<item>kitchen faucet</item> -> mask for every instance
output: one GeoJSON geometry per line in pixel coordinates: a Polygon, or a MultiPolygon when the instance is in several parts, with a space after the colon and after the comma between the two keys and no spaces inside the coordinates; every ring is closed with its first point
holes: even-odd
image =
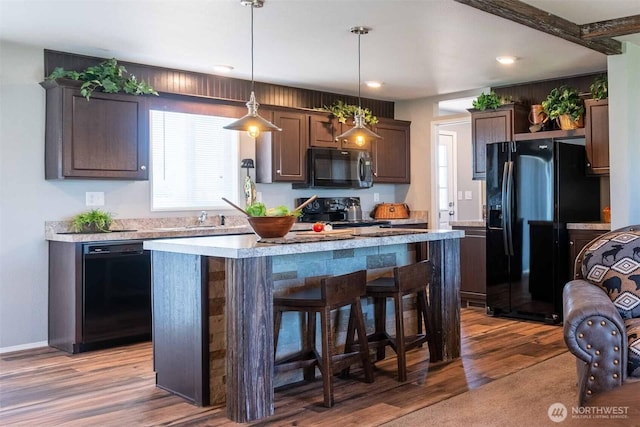
{"type": "Polygon", "coordinates": [[[208,215],[206,211],[202,211],[198,217],[198,225],[203,225],[206,220],[208,215]]]}

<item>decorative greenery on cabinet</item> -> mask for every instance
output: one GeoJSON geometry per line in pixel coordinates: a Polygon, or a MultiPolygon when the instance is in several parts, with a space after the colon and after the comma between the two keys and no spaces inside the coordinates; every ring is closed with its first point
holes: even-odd
{"type": "MultiPolygon", "coordinates": [[[[354,116],[357,111],[359,107],[356,105],[351,104],[347,104],[340,100],[339,100],[330,106],[324,106],[324,109],[330,112],[337,118],[340,123],[346,123],[347,119],[354,116]]],[[[378,123],[377,117],[373,115],[371,111],[367,108],[363,108],[362,111],[364,118],[366,124],[373,125],[378,123]]]]}
{"type": "Polygon", "coordinates": [[[499,96],[493,90],[487,94],[481,93],[472,103],[473,108],[478,110],[483,111],[487,109],[496,109],[501,106],[512,102],[512,99],[499,96]]]}
{"type": "Polygon", "coordinates": [[[560,86],[562,87],[552,89],[546,99],[542,103],[543,109],[550,119],[554,119],[558,118],[562,115],[570,115],[572,120],[577,121],[583,116],[585,111],[582,99],[580,97],[577,89],[566,86],[560,86]]]}
{"type": "Polygon", "coordinates": [[[608,84],[607,75],[599,75],[590,86],[590,91],[593,99],[595,100],[608,99],[608,84]]]}
{"type": "Polygon", "coordinates": [[[98,65],[89,67],[82,71],[71,71],[65,70],[61,67],[57,67],[45,80],[55,80],[59,78],[65,78],[84,82],[80,88],[81,93],[88,101],[95,89],[100,89],[104,92],[109,93],[114,93],[123,92],[134,95],[149,94],[158,95],[158,92],[144,81],[138,81],[134,75],[129,74],[124,66],[118,64],[116,59],[112,58],[101,62],[98,65]]]}

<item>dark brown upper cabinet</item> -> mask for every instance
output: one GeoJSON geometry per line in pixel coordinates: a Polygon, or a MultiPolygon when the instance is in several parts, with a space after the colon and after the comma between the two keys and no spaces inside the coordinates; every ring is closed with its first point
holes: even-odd
{"type": "Polygon", "coordinates": [[[526,107],[520,104],[510,104],[497,108],[499,109],[482,111],[476,110],[471,110],[472,120],[472,178],[478,180],[484,180],[486,177],[486,145],[490,143],[510,141],[514,140],[514,133],[523,132],[528,128],[527,112],[526,107]]]}
{"type": "Polygon", "coordinates": [[[351,141],[340,139],[337,137],[353,127],[353,121],[350,120],[346,123],[341,123],[331,115],[325,114],[309,114],[310,138],[309,143],[311,147],[324,147],[342,149],[351,149],[372,151],[372,141],[367,141],[362,145],[358,145],[351,141]]]}
{"type": "Polygon", "coordinates": [[[587,173],[594,175],[609,175],[609,129],[608,106],[608,99],[598,100],[589,99],[585,101],[586,116],[585,119],[585,137],[587,164],[587,173]]]}
{"type": "MultiPolygon", "coordinates": [[[[281,128],[281,132],[265,132],[256,139],[256,156],[257,164],[256,169],[257,182],[261,183],[284,182],[306,182],[306,156],[309,145],[308,114],[289,111],[274,111],[271,116],[274,124],[281,128]]],[[[271,117],[265,116],[266,110],[259,113],[264,117],[271,120],[271,117]]]]}
{"type": "Polygon", "coordinates": [[[374,173],[374,183],[410,183],[410,128],[411,122],[405,121],[386,119],[381,118],[378,124],[374,127],[374,131],[380,135],[383,139],[376,140],[372,145],[373,149],[374,173]]]}
{"type": "Polygon", "coordinates": [[[341,148],[341,145],[339,141],[336,137],[339,135],[340,123],[329,114],[326,113],[322,114],[309,114],[309,129],[310,133],[309,146],[314,147],[341,148]]]}
{"type": "Polygon", "coordinates": [[[70,80],[60,79],[56,81],[46,81],[40,84],[46,89],[45,167],[45,179],[60,179],[71,178],[148,180],[148,114],[144,105],[146,97],[129,95],[94,92],[89,101],[80,94],[80,82],[70,80]]]}

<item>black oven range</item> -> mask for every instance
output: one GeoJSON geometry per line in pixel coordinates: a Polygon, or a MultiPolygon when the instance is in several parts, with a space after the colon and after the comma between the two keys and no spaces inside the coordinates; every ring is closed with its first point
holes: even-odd
{"type": "MultiPolygon", "coordinates": [[[[349,219],[348,213],[349,207],[357,207],[360,212],[360,197],[331,197],[327,198],[318,198],[304,208],[298,222],[310,223],[319,222],[330,223],[335,228],[345,228],[384,225],[390,224],[390,221],[358,218],[359,219],[349,219]]],[[[296,206],[306,202],[309,198],[299,198],[294,201],[296,206]]]]}

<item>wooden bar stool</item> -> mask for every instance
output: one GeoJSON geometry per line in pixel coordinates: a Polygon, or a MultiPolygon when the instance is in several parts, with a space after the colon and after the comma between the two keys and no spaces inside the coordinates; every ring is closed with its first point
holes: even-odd
{"type": "MultiPolygon", "coordinates": [[[[432,275],[432,264],[429,259],[409,265],[394,268],[392,277],[382,277],[368,282],[366,286],[366,295],[372,297],[374,302],[374,314],[375,332],[367,337],[369,348],[376,348],[376,361],[384,359],[386,346],[390,345],[397,355],[398,375],[398,381],[403,382],[407,380],[406,352],[427,342],[432,350],[428,313],[427,287],[432,275]],[[403,315],[403,297],[415,293],[417,302],[417,335],[405,335],[405,331],[403,315]],[[394,301],[395,321],[395,336],[391,336],[386,330],[386,299],[391,297],[394,301]]],[[[353,341],[353,329],[349,327],[347,340],[350,346],[353,341]]]]}
{"type": "Polygon", "coordinates": [[[325,407],[333,407],[333,376],[354,363],[362,363],[366,382],[373,382],[372,366],[368,353],[364,320],[360,300],[365,295],[366,281],[366,271],[362,270],[353,273],[321,279],[320,287],[274,298],[274,351],[276,351],[283,311],[296,311],[306,314],[306,330],[301,351],[274,362],[274,369],[276,373],[294,369],[304,369],[304,379],[308,381],[315,379],[315,365],[319,368],[323,379],[324,403],[325,407]],[[345,348],[344,354],[335,354],[330,315],[331,311],[350,304],[349,325],[358,332],[358,351],[345,348]],[[318,352],[315,343],[315,324],[316,313],[320,313],[322,352],[318,352]]]}

